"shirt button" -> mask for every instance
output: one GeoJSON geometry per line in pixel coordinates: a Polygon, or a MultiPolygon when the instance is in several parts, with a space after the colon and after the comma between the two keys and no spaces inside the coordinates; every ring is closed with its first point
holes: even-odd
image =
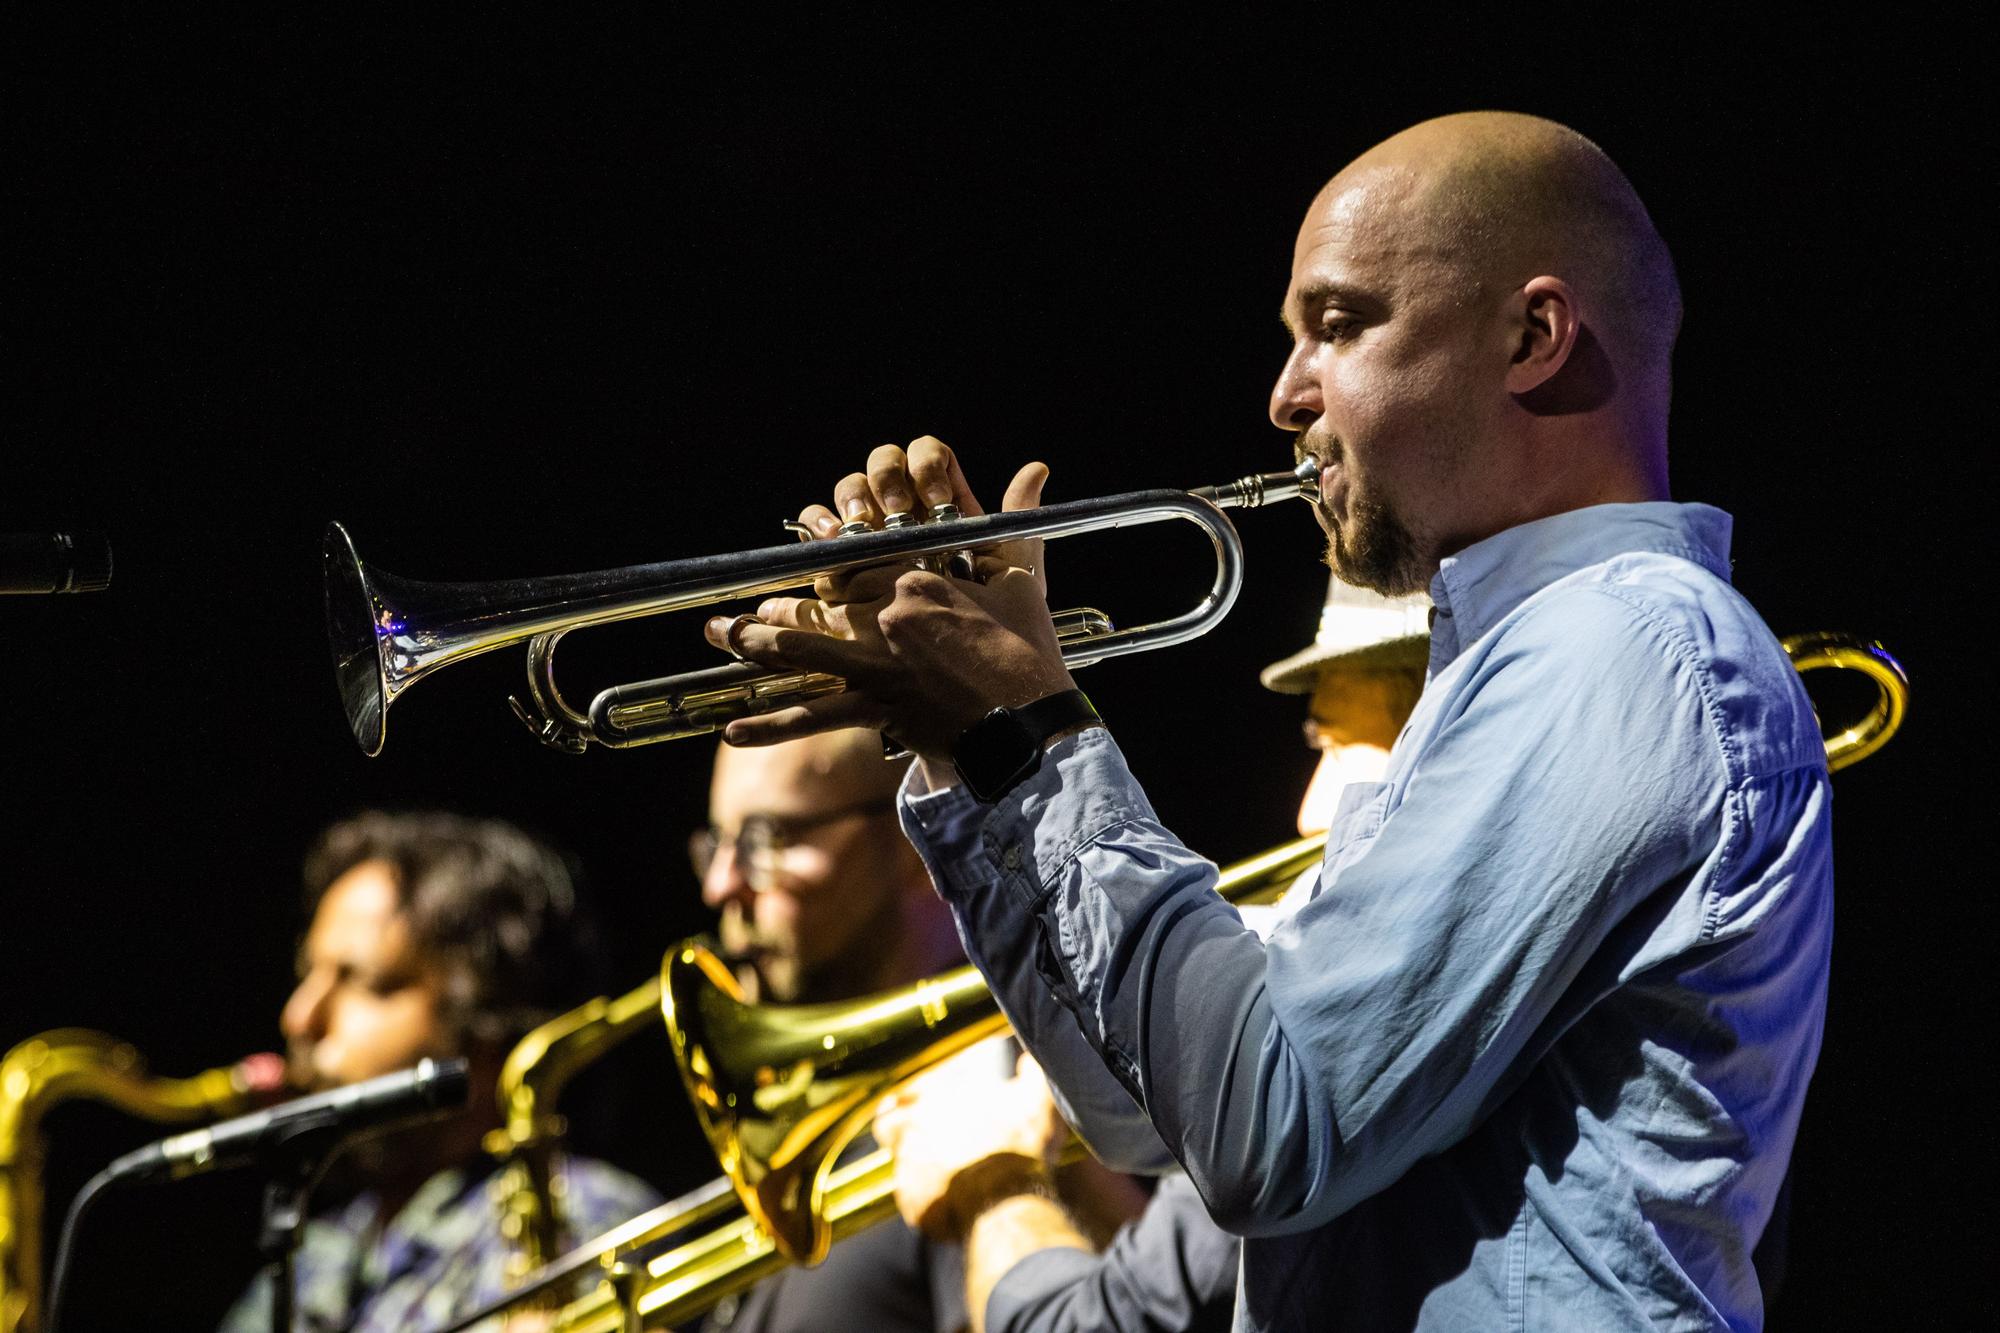
{"type": "Polygon", "coordinates": [[[1005,869],[1011,871],[1017,871],[1021,868],[1022,860],[1021,850],[1018,845],[1009,845],[1005,850],[1002,857],[1002,864],[1005,869]]]}

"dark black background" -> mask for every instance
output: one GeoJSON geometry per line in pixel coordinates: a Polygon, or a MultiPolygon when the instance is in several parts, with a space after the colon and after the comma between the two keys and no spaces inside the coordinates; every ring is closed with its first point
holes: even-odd
{"type": "MultiPolygon", "coordinates": [[[[339,718],[320,626],[318,538],[337,516],[372,562],[423,579],[554,573],[761,545],[877,443],[934,431],[961,447],[982,490],[1030,456],[1052,463],[1051,498],[1221,480],[1288,457],[1263,401],[1287,345],[1275,317],[1297,219],[1319,183],[1359,150],[1422,116],[1489,105],[1556,116],[1597,139],[1628,170],[1679,258],[1688,313],[1677,362],[1675,490],[1737,514],[1736,579],[1779,631],[1839,627],[1883,638],[1916,680],[1910,724],[1889,750],[1837,779],[1841,910],[1828,1034],[1798,1153],[1791,1277],[1773,1328],[1912,1321],[1951,1302],[1965,1198],[1991,1188],[1962,1111],[1993,1048],[1985,1030],[1986,885],[1951,793],[1987,790],[1951,657],[1979,613],[1950,544],[1990,423],[1971,414],[1971,346],[1990,342],[1990,271],[1966,217],[1990,178],[1969,32],[1724,26],[1662,15],[1640,29],[1365,23],[1335,6],[1249,21],[1168,20],[1152,9],[940,23],[759,12],[728,28],[653,22],[239,22],[79,15],[15,22],[5,118],[4,528],[102,527],[118,552],[110,593],[0,603],[4,859],[0,877],[0,1045],[53,1025],[90,1024],[134,1041],[160,1071],[185,1073],[273,1043],[298,921],[297,857],[324,821],[364,805],[441,805],[517,818],[579,854],[610,931],[615,987],[637,982],[670,940],[705,925],[680,849],[703,810],[707,744],[568,758],[537,747],[505,710],[520,670],[512,651],[446,672],[395,707],[384,757],[361,758],[339,718]]],[[[1086,681],[1169,823],[1197,847],[1231,858],[1283,838],[1310,760],[1297,741],[1298,703],[1259,691],[1255,669],[1308,639],[1323,582],[1303,507],[1246,517],[1251,584],[1227,626],[1194,646],[1095,668],[1086,681]]],[[[86,1239],[82,1315],[98,1326],[205,1327],[249,1269],[251,1187],[218,1178],[109,1204],[86,1239]]],[[[674,1187],[709,1175],[656,1044],[582,1086],[587,1140],[674,1187]]],[[[1135,619],[1177,603],[1155,568],[1200,572],[1168,541],[1065,547],[1053,595],[1135,619]]],[[[691,618],[585,636],[569,655],[570,691],[710,661],[691,618]]],[[[149,1130],[80,1106],[54,1120],[56,1195],[149,1130]]]]}

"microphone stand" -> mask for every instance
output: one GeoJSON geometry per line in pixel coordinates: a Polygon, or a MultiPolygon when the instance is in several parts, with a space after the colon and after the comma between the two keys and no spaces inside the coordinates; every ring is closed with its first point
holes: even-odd
{"type": "Polygon", "coordinates": [[[310,1192],[332,1158],[355,1136],[342,1133],[338,1116],[330,1111],[324,1118],[315,1118],[293,1128],[259,1154],[258,1166],[267,1174],[260,1207],[259,1254],[267,1268],[271,1282],[270,1327],[273,1333],[295,1333],[295,1255],[301,1241],[310,1192]]]}
{"type": "Polygon", "coordinates": [[[295,1321],[294,1258],[301,1238],[307,1199],[310,1192],[310,1173],[293,1170],[275,1175],[266,1182],[262,1198],[259,1235],[259,1252],[271,1279],[270,1326],[274,1333],[292,1333],[295,1321]]]}
{"type": "Polygon", "coordinates": [[[268,1266],[272,1284],[271,1321],[274,1333],[292,1333],[295,1313],[294,1258],[301,1237],[309,1194],[328,1163],[349,1141],[370,1133],[449,1112],[467,1100],[466,1061],[424,1059],[410,1069],[299,1099],[284,1106],[240,1117],[209,1129],[174,1136],[119,1158],[91,1178],[73,1199],[64,1224],[49,1290],[48,1329],[55,1331],[81,1219],[96,1198],[109,1188],[139,1180],[173,1179],[220,1167],[251,1164],[265,1175],[258,1250],[268,1266]]]}

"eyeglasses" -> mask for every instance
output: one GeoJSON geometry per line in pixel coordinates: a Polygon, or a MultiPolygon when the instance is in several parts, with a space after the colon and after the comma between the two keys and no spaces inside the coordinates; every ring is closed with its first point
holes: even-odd
{"type": "Polygon", "coordinates": [[[1312,718],[1307,718],[1302,725],[1302,732],[1306,746],[1316,752],[1324,752],[1344,743],[1345,732],[1339,728],[1312,718]]]}
{"type": "Polygon", "coordinates": [[[734,838],[724,837],[714,825],[694,831],[689,838],[689,856],[697,877],[705,880],[716,858],[724,848],[734,848],[746,878],[754,889],[763,890],[776,884],[780,860],[789,849],[807,840],[812,833],[854,816],[883,814],[895,810],[895,798],[886,797],[810,814],[792,815],[754,814],[744,817],[734,838]]]}

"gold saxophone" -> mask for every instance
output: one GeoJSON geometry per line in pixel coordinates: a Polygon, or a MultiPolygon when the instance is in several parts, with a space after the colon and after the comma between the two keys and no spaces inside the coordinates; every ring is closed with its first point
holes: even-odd
{"type": "MultiPolygon", "coordinates": [[[[835,1161],[881,1098],[899,1083],[1006,1026],[981,977],[968,966],[889,993],[842,1004],[786,1006],[744,1004],[726,965],[692,940],[668,952],[660,977],[616,999],[600,998],[535,1030],[510,1056],[500,1089],[509,1119],[488,1145],[509,1155],[504,1213],[525,1285],[516,1302],[562,1300],[563,1287],[590,1273],[602,1279],[595,1291],[564,1305],[553,1327],[560,1333],[601,1333],[676,1325],[791,1262],[817,1263],[832,1243],[893,1213],[893,1160],[881,1149],[841,1166],[835,1161]],[[709,1187],[635,1218],[557,1261],[552,1253],[560,1206],[549,1185],[548,1152],[561,1127],[552,1099],[579,1069],[647,1024],[656,1005],[663,1014],[695,1108],[732,1188],[709,1187]]],[[[1850,766],[1882,748],[1903,723],[1909,686],[1902,668],[1882,645],[1836,632],[1792,635],[1780,641],[1796,669],[1856,671],[1877,686],[1874,706],[1858,721],[1823,725],[1830,771],[1850,766]]],[[[1268,901],[1320,859],[1323,834],[1281,846],[1225,869],[1216,892],[1236,903],[1268,901]]]]}
{"type": "Polygon", "coordinates": [[[655,978],[619,998],[598,997],[533,1029],[513,1048],[503,1066],[498,1086],[503,1125],[486,1136],[485,1148],[504,1162],[497,1184],[502,1234],[509,1246],[507,1273],[512,1282],[556,1258],[563,1229],[554,1156],[567,1125],[555,1109],[556,1101],[572,1077],[635,1033],[656,1022],[661,989],[655,978]]]}
{"type": "Polygon", "coordinates": [[[134,1047],[92,1030],[76,1028],[48,1031],[21,1042],[0,1058],[0,1333],[38,1333],[42,1309],[43,1117],[58,1103],[78,1099],[98,1100],[145,1120],[160,1123],[186,1123],[241,1114],[272,1098],[282,1083],[282,1061],[275,1055],[254,1056],[235,1065],[177,1079],[152,1078],[134,1047]]]}

